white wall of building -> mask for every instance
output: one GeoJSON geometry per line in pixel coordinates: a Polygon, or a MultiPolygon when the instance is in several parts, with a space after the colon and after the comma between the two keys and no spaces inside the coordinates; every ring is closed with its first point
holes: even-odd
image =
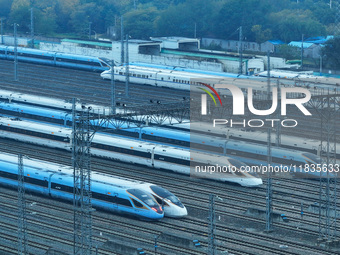
{"type": "Polygon", "coordinates": [[[76,54],[81,55],[97,57],[103,57],[111,59],[113,58],[112,51],[110,50],[106,50],[91,48],[81,47],[74,45],[76,44],[68,43],[57,44],[51,43],[47,43],[41,42],[40,44],[40,48],[41,50],[54,51],[66,53],[76,54]]]}
{"type": "MultiPolygon", "coordinates": [[[[207,61],[202,61],[184,58],[181,56],[162,56],[143,54],[139,54],[138,49],[138,44],[131,44],[129,46],[129,62],[140,62],[158,64],[162,65],[177,66],[209,71],[238,73],[239,69],[239,62],[230,60],[216,60],[215,62],[207,61]]],[[[40,49],[44,50],[57,51],[67,53],[83,55],[113,59],[120,63],[121,59],[121,44],[118,42],[112,44],[112,51],[100,49],[81,47],[71,43],[63,42],[60,44],[46,43],[40,42],[40,49]]],[[[243,66],[243,72],[244,74],[250,69],[254,69],[254,73],[264,71],[264,60],[261,58],[248,59],[248,63],[247,67],[244,61],[243,66]]],[[[276,61],[272,61],[272,68],[276,68],[280,65],[273,65],[276,61]]]]}
{"type": "MultiPolygon", "coordinates": [[[[5,45],[14,46],[14,37],[12,36],[8,36],[4,35],[3,37],[3,41],[5,45]]],[[[17,45],[20,47],[26,47],[28,44],[29,40],[26,38],[17,37],[17,45]]],[[[0,39],[1,41],[1,37],[0,39]]]]}

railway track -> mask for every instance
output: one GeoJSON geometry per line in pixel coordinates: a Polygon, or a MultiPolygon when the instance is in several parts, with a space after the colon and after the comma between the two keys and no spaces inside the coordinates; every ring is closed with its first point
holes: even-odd
{"type": "MultiPolygon", "coordinates": [[[[151,182],[156,182],[167,188],[171,188],[175,194],[182,194],[183,202],[192,210],[200,211],[206,216],[208,206],[208,194],[215,193],[224,199],[224,202],[216,202],[216,213],[223,218],[231,218],[257,225],[257,231],[252,233],[236,227],[226,226],[221,223],[217,223],[217,240],[221,251],[228,249],[235,254],[254,254],[254,250],[260,254],[272,254],[270,250],[278,252],[274,254],[326,254],[332,253],[302,242],[298,242],[288,238],[280,239],[280,235],[267,235],[258,230],[258,226],[264,225],[265,220],[243,215],[244,210],[250,206],[264,208],[265,188],[250,191],[242,188],[205,181],[193,182],[186,177],[166,172],[157,173],[138,166],[134,170],[126,171],[132,167],[120,163],[114,166],[116,175],[122,175],[151,182]],[[290,249],[278,248],[273,244],[281,243],[289,244],[290,249]],[[192,194],[199,194],[197,199],[192,199],[192,194]],[[246,236],[247,240],[242,239],[242,234],[246,236]],[[226,206],[231,207],[226,210],[226,206]]],[[[56,96],[62,99],[76,97],[91,103],[109,105],[110,99],[106,97],[110,92],[110,82],[101,80],[98,74],[82,71],[76,71],[61,68],[49,67],[19,63],[25,68],[19,71],[19,78],[24,84],[12,82],[12,68],[8,66],[8,61],[0,61],[0,76],[1,80],[0,85],[3,89],[20,91],[26,93],[37,93],[47,96],[56,96]],[[40,88],[32,90],[38,84],[40,88]],[[84,91],[83,95],[79,95],[79,91],[84,91]],[[98,88],[98,84],[107,86],[102,86],[98,88]],[[40,72],[43,67],[44,72],[40,72]]],[[[274,222],[274,224],[280,231],[292,232],[302,235],[317,236],[316,213],[305,213],[304,222],[308,224],[309,228],[299,225],[299,219],[295,219],[299,212],[300,200],[307,204],[314,202],[318,194],[313,188],[319,187],[307,181],[300,182],[296,180],[280,180],[280,183],[275,184],[274,205],[276,209],[289,215],[292,224],[274,222]],[[295,197],[291,197],[292,190],[296,193],[295,197]],[[307,187],[301,189],[301,182],[307,187]]],[[[160,234],[158,228],[161,227],[167,231],[176,231],[199,236],[206,240],[205,232],[206,220],[202,218],[197,217],[172,222],[166,220],[156,224],[147,231],[160,234]],[[187,224],[186,230],[181,229],[183,223],[187,224]]],[[[183,91],[152,87],[132,84],[130,88],[130,97],[138,103],[147,103],[150,97],[150,89],[152,89],[153,98],[163,102],[179,100],[183,100],[183,91]]],[[[5,148],[12,151],[21,150],[37,157],[44,155],[42,159],[70,165],[70,160],[58,152],[47,153],[45,149],[35,149],[37,153],[27,150],[28,147],[14,148],[5,148]]],[[[96,159],[96,170],[107,171],[113,166],[108,161],[96,159]]],[[[303,127],[293,131],[300,135],[306,130],[310,130],[309,120],[302,119],[303,127]]],[[[124,98],[124,84],[117,83],[117,97],[124,98]]],[[[319,137],[314,131],[308,135],[315,137],[319,137]]],[[[147,240],[145,244],[152,245],[153,241],[147,240]]],[[[202,241],[204,247],[207,241],[202,241]]],[[[2,249],[9,249],[6,245],[2,249]]],[[[146,250],[152,253],[152,249],[146,250]]]]}
{"type": "MultiPolygon", "coordinates": [[[[85,102],[109,106],[111,101],[110,97],[107,96],[111,94],[111,88],[110,81],[101,80],[99,73],[90,72],[49,66],[37,65],[25,63],[20,63],[19,72],[19,82],[13,82],[13,70],[12,66],[8,66],[9,61],[0,60],[0,77],[2,78],[0,82],[0,88],[12,91],[14,90],[23,93],[34,94],[38,93],[39,95],[64,99],[78,98],[85,102]],[[38,89],[37,91],[32,91],[32,87],[38,89]],[[83,92],[80,95],[79,91],[83,92]]],[[[117,81],[116,86],[116,100],[121,101],[128,102],[128,104],[144,104],[149,103],[150,99],[159,100],[163,103],[178,101],[182,101],[184,96],[189,96],[189,93],[172,89],[146,86],[135,84],[130,84],[129,97],[127,100],[125,97],[125,84],[117,81]],[[152,93],[149,92],[152,88],[152,93]]]]}
{"type": "MultiPolygon", "coordinates": [[[[120,167],[115,166],[115,175],[122,175],[136,178],[148,181],[156,182],[166,188],[171,187],[175,194],[182,194],[184,204],[188,205],[189,208],[194,209],[198,209],[205,213],[208,212],[201,207],[208,208],[207,201],[208,195],[214,187],[214,192],[229,202],[223,204],[218,202],[216,206],[217,208],[216,213],[222,217],[231,217],[254,223],[254,222],[264,226],[264,220],[244,215],[244,210],[251,204],[256,204],[261,198],[264,202],[264,190],[259,189],[260,193],[251,192],[249,189],[244,189],[227,185],[205,182],[194,185],[187,177],[183,176],[174,175],[170,173],[157,173],[154,171],[147,171],[147,173],[140,171],[140,167],[133,167],[137,169],[127,171],[123,167],[117,174],[117,171],[120,167]],[[192,193],[200,195],[198,199],[192,199],[192,193]],[[229,209],[226,213],[224,208],[232,205],[236,208],[229,209]],[[253,195],[252,200],[246,198],[249,193],[253,195]],[[174,188],[173,183],[177,183],[180,188],[174,188]],[[241,206],[237,204],[237,198],[241,202],[241,206]],[[198,202],[199,199],[203,200],[199,205],[198,202]],[[195,203],[200,206],[195,208],[195,203]],[[227,196],[224,194],[230,194],[227,196]]],[[[316,236],[316,231],[309,228],[304,229],[304,226],[299,226],[299,229],[296,229],[296,225],[292,226],[282,223],[274,223],[278,228],[302,234],[308,234],[313,233],[312,236],[316,236]]],[[[55,153],[50,155],[45,155],[43,159],[48,160],[56,161],[59,163],[64,163],[68,161],[67,157],[58,156],[58,160],[57,161],[55,153]]],[[[99,164],[95,158],[96,170],[100,170],[103,171],[112,168],[109,163],[103,164],[104,160],[98,159],[99,164]]],[[[280,242],[280,239],[276,239],[271,236],[267,237],[272,241],[280,242]]],[[[35,149],[36,154],[41,154],[46,149],[38,150],[40,149],[35,149]]],[[[282,210],[288,210],[289,206],[282,206],[282,210]]],[[[284,200],[282,203],[291,204],[291,201],[284,200]]],[[[296,246],[303,246],[303,243],[297,243],[296,246]]],[[[217,238],[218,240],[223,239],[223,235],[217,238]]],[[[273,200],[276,207],[277,200],[273,200]]],[[[255,233],[254,238],[259,234],[255,233]]],[[[309,215],[306,215],[306,219],[308,219],[309,215]]],[[[22,149],[28,151],[25,147],[22,149]]],[[[202,223],[203,228],[204,223],[202,223]]]]}

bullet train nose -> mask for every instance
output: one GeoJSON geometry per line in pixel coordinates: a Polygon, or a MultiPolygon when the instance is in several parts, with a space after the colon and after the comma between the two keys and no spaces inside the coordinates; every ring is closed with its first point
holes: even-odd
{"type": "Polygon", "coordinates": [[[165,208],[164,206],[164,213],[166,217],[170,217],[175,218],[183,217],[188,215],[186,207],[180,208],[182,207],[176,206],[177,207],[172,206],[170,207],[166,206],[165,208]]]}
{"type": "Polygon", "coordinates": [[[263,184],[263,182],[261,178],[239,178],[238,182],[241,186],[248,187],[255,187],[263,184]]]}

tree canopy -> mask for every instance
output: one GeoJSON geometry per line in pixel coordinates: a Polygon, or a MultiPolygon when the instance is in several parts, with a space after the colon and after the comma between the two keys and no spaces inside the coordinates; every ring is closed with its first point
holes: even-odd
{"type": "Polygon", "coordinates": [[[135,38],[145,39],[151,36],[184,36],[211,37],[223,39],[238,39],[238,29],[242,26],[244,40],[262,42],[268,39],[279,39],[286,42],[293,40],[300,40],[303,33],[305,38],[333,32],[335,25],[335,7],[330,8],[328,0],[283,0],[279,1],[265,0],[214,0],[208,1],[194,0],[60,0],[0,0],[0,17],[6,18],[6,29],[10,30],[13,23],[20,24],[19,31],[25,33],[29,31],[30,23],[30,8],[34,7],[34,20],[36,34],[53,35],[67,33],[80,36],[87,36],[89,32],[104,33],[109,26],[116,26],[119,33],[120,17],[124,17],[125,32],[135,38]]]}

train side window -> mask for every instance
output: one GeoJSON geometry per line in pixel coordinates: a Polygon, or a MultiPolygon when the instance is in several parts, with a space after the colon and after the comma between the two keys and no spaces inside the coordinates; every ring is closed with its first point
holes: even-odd
{"type": "Polygon", "coordinates": [[[132,206],[131,202],[127,199],[123,199],[123,198],[116,197],[116,202],[117,204],[129,207],[133,207],[132,206]]]}

